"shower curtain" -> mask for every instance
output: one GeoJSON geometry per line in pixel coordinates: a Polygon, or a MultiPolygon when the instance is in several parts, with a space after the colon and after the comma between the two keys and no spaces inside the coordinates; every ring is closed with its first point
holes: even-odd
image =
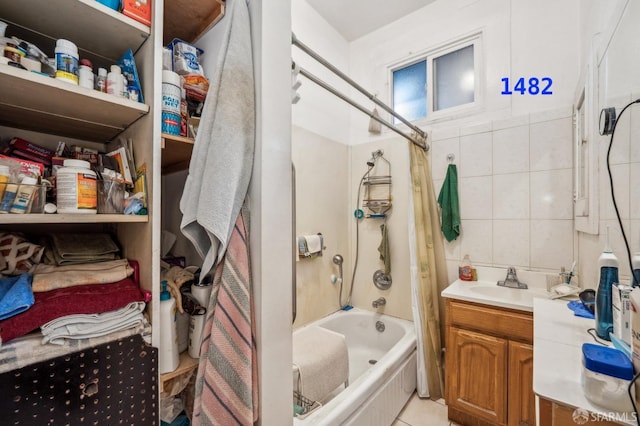
{"type": "Polygon", "coordinates": [[[444,314],[444,303],[439,293],[448,285],[443,239],[440,230],[440,222],[430,168],[425,150],[409,142],[412,197],[410,197],[409,222],[412,293],[414,320],[418,337],[418,395],[437,399],[443,396],[444,386],[441,354],[444,341],[444,322],[439,317],[444,314]]]}

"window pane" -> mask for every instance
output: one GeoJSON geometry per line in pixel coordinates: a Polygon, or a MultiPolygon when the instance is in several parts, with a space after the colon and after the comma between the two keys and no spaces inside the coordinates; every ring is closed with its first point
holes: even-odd
{"type": "Polygon", "coordinates": [[[409,121],[427,117],[426,66],[426,60],[424,60],[393,72],[393,109],[409,121]]]}
{"type": "Polygon", "coordinates": [[[466,47],[434,59],[433,63],[435,84],[434,95],[434,109],[439,110],[473,102],[475,85],[474,78],[474,57],[473,44],[466,47]]]}

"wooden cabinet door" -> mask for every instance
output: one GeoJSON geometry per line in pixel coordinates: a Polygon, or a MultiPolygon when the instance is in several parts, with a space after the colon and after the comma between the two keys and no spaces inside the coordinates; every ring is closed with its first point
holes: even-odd
{"type": "Polygon", "coordinates": [[[455,409],[463,411],[478,419],[482,419],[495,425],[505,425],[507,418],[507,360],[508,340],[486,335],[450,326],[447,353],[447,364],[448,404],[455,409]]]}
{"type": "Polygon", "coordinates": [[[508,426],[535,426],[536,419],[535,396],[533,390],[533,345],[510,341],[509,342],[508,396],[508,426]]]}

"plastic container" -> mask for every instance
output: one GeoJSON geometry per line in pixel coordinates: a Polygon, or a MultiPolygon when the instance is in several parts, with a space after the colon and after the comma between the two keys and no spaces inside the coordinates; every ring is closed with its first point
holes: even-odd
{"type": "Polygon", "coordinates": [[[90,61],[86,59],[82,59],[80,62],[79,73],[79,85],[86,88],[94,90],[94,78],[93,69],[92,65],[90,61]]]}
{"type": "Polygon", "coordinates": [[[590,343],[586,343],[582,345],[583,365],[581,380],[585,396],[591,402],[606,409],[619,412],[627,412],[633,409],[627,390],[633,376],[633,367],[630,359],[622,352],[616,349],[590,343]]]}
{"type": "Polygon", "coordinates": [[[124,211],[124,202],[125,186],[124,182],[119,182],[115,180],[106,179],[97,181],[97,212],[100,214],[122,214],[124,211]]]}
{"type": "MultiPolygon", "coordinates": [[[[189,331],[189,343],[188,347],[189,355],[193,358],[199,358],[202,338],[202,333],[206,316],[206,311],[200,315],[192,315],[190,320],[189,331]]],[[[198,303],[206,309],[208,305],[213,286],[211,282],[203,282],[199,284],[192,284],[191,289],[192,296],[198,301],[198,303]]]]}
{"type": "Polygon", "coordinates": [[[475,268],[473,268],[469,255],[467,253],[464,257],[459,268],[459,276],[460,280],[465,281],[477,281],[477,274],[475,268]]]}
{"type": "Polygon", "coordinates": [[[180,135],[180,126],[181,122],[180,109],[181,87],[181,81],[180,76],[176,73],[171,71],[163,70],[162,73],[162,111],[161,115],[162,123],[162,132],[165,133],[175,135],[180,135]]]}
{"type": "Polygon", "coordinates": [[[179,358],[177,334],[176,311],[176,302],[167,289],[167,281],[161,281],[162,290],[160,294],[160,340],[158,358],[158,366],[160,374],[175,371],[179,364],[179,358]]]}
{"type": "Polygon", "coordinates": [[[607,226],[607,236],[604,250],[598,260],[598,264],[600,272],[599,282],[596,294],[595,312],[596,332],[599,337],[606,340],[610,340],[609,333],[614,331],[613,324],[612,297],[612,286],[619,282],[618,275],[618,260],[611,250],[609,240],[609,229],[607,226]]]}
{"type": "Polygon", "coordinates": [[[118,65],[112,65],[110,69],[112,70],[107,74],[106,88],[106,92],[115,96],[122,97],[122,91],[123,83],[122,79],[121,70],[118,65]]]}
{"type": "Polygon", "coordinates": [[[97,0],[98,2],[114,10],[118,11],[120,8],[120,0],[97,0]]]}
{"type": "Polygon", "coordinates": [[[66,159],[60,169],[58,169],[56,177],[57,189],[57,209],[58,213],[72,213],[97,214],[97,177],[95,172],[90,169],[90,163],[84,160],[66,159]]]}
{"type": "Polygon", "coordinates": [[[16,195],[14,201],[10,210],[10,213],[23,214],[28,212],[31,203],[32,197],[36,188],[38,182],[37,178],[27,176],[23,178],[16,192],[16,195]]]}
{"type": "Polygon", "coordinates": [[[106,93],[107,75],[107,70],[104,68],[99,68],[97,77],[96,82],[96,90],[106,93]]]}
{"type": "Polygon", "coordinates": [[[56,43],[55,53],[56,63],[56,69],[55,78],[66,81],[71,83],[78,84],[79,80],[78,73],[79,75],[79,69],[78,65],[79,59],[78,50],[76,45],[70,41],[63,39],[58,39],[56,43]]]}

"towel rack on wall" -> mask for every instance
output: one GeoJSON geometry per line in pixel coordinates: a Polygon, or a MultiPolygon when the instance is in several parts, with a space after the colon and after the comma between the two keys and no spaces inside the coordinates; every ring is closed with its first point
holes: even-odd
{"type": "Polygon", "coordinates": [[[394,125],[351,99],[303,68],[292,61],[292,69],[298,71],[302,75],[316,84],[353,106],[373,119],[401,136],[427,151],[430,148],[426,142],[427,137],[427,133],[411,123],[357,83],[303,43],[292,33],[292,44],[300,49],[346,82],[384,110],[394,116],[412,130],[411,136],[399,129],[394,125]]]}

